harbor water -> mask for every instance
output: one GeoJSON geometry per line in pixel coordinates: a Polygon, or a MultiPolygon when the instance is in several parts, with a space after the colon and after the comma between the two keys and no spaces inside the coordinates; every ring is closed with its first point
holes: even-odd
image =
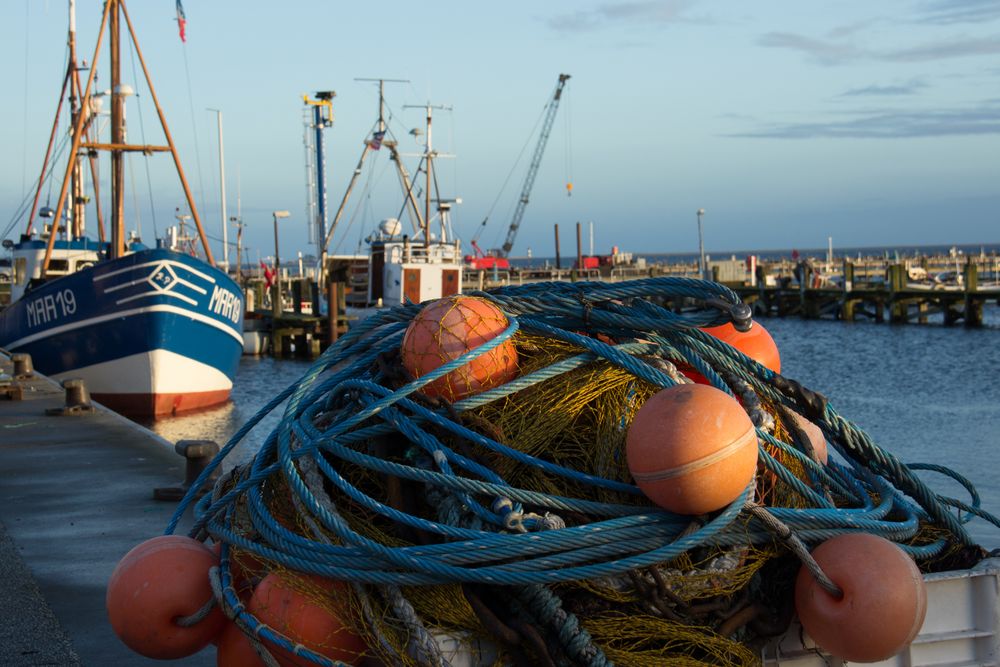
{"type": "MultiPolygon", "coordinates": [[[[780,348],[783,374],[827,396],[838,412],[864,429],[874,441],[906,463],[919,462],[948,466],[972,481],[981,495],[983,509],[1000,515],[1000,313],[995,305],[989,305],[984,328],[849,323],[791,318],[770,318],[762,320],[780,348]]],[[[311,365],[309,361],[243,357],[230,403],[218,409],[160,420],[148,426],[168,440],[210,439],[222,444],[282,389],[297,381],[311,365]]],[[[251,432],[228,461],[233,464],[249,459],[280,419],[280,407],[251,432]]],[[[1000,547],[1000,529],[978,518],[968,526],[974,538],[988,548],[1000,547]]],[[[935,473],[920,473],[940,493],[968,502],[968,494],[956,483],[935,473]]]]}

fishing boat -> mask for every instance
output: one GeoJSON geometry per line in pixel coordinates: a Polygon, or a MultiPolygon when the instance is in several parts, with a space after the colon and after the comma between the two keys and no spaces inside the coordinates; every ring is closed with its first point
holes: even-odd
{"type": "MultiPolygon", "coordinates": [[[[428,104],[420,106],[425,112],[425,129],[410,132],[416,136],[424,135],[424,144],[417,172],[424,177],[424,195],[422,207],[415,192],[415,183],[403,163],[398,143],[389,130],[385,115],[384,80],[378,80],[379,90],[378,119],[371,134],[365,140],[361,156],[325,238],[323,254],[344,213],[365,160],[373,152],[386,148],[395,167],[403,193],[403,206],[413,227],[408,233],[398,218],[384,218],[366,240],[368,244],[367,281],[364,301],[348,312],[358,317],[372,313],[372,308],[421,302],[461,293],[463,260],[460,241],[454,235],[451,224],[451,212],[454,205],[461,203],[461,198],[446,198],[438,191],[434,171],[434,160],[444,156],[434,149],[432,141],[433,108],[441,108],[428,104]]],[[[346,275],[355,262],[339,262],[341,271],[346,275]]],[[[322,164],[321,157],[315,163],[322,164]]]]}
{"type": "Polygon", "coordinates": [[[86,84],[82,86],[75,39],[75,2],[69,1],[69,51],[62,98],[69,101],[71,144],[56,207],[38,206],[59,124],[58,112],[25,230],[18,240],[3,241],[13,259],[11,305],[0,313],[0,346],[10,351],[30,353],[37,370],[55,379],[82,378],[95,399],[126,415],[157,416],[216,405],[228,400],[243,344],[242,331],[244,304],[241,288],[214,262],[201,222],[123,0],[107,0],[86,84]],[[124,156],[131,152],[171,154],[204,257],[200,257],[173,232],[151,247],[124,232],[124,156]],[[120,79],[119,45],[125,29],[133,42],[167,145],[135,145],[126,141],[125,102],[132,89],[120,79]],[[106,238],[99,202],[97,156],[100,150],[111,153],[110,233],[106,238]],[[95,94],[95,79],[105,33],[110,43],[110,89],[108,94],[95,94]],[[90,196],[84,180],[85,165],[93,177],[98,240],[88,237],[85,223],[90,196]],[[103,98],[110,96],[110,140],[98,138],[98,119],[104,118],[103,98]],[[34,225],[36,211],[43,222],[40,230],[34,225]]]}

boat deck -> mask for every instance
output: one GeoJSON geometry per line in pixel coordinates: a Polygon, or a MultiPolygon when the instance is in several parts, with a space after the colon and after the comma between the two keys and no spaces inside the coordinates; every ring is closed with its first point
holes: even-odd
{"type": "MultiPolygon", "coordinates": [[[[10,667],[46,665],[108,665],[123,666],[165,664],[135,654],[114,636],[105,611],[105,586],[118,560],[137,543],[162,533],[177,503],[153,501],[153,487],[177,486],[183,480],[185,463],[168,441],[100,406],[94,414],[83,416],[46,416],[46,409],[64,406],[64,390],[48,379],[37,375],[22,382],[23,401],[0,400],[0,664],[10,667]]],[[[194,656],[170,663],[196,666],[216,664],[214,646],[194,656]]],[[[12,374],[10,359],[0,353],[0,372],[12,374]]]]}

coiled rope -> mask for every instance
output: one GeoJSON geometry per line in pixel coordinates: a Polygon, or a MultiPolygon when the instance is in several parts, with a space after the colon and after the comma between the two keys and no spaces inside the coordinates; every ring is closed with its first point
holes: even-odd
{"type": "MultiPolygon", "coordinates": [[[[402,587],[448,584],[503,586],[509,613],[546,635],[556,664],[612,664],[572,613],[563,611],[554,584],[612,579],[662,565],[703,548],[726,549],[784,545],[808,562],[806,546],[846,532],[866,531],[893,540],[917,559],[932,558],[954,545],[974,545],[962,523],[975,515],[1000,526],[996,518],[982,510],[972,485],[950,470],[924,464],[905,465],[841,415],[819,395],[775,373],[700,329],[732,321],[745,326],[748,312],[735,293],[716,283],[678,278],[655,278],[619,283],[544,283],[474,294],[493,302],[508,316],[509,326],[496,338],[418,379],[394,383],[384,362],[398,352],[407,325],[421,309],[417,304],[382,310],[358,324],[322,354],[300,381],[281,392],[239,430],[191,488],[197,490],[263,417],[287,399],[283,416],[250,463],[221,478],[213,494],[198,501],[192,535],[224,543],[216,595],[224,610],[253,638],[266,640],[320,664],[334,664],[272,631],[248,613],[232,587],[228,550],[232,547],[289,570],[350,582],[367,620],[371,620],[374,590],[411,631],[406,653],[420,664],[445,664],[429,633],[402,594],[402,587]],[[524,451],[462,418],[478,410],[594,364],[606,364],[655,389],[683,382],[675,364],[690,366],[722,391],[740,395],[757,428],[760,469],[788,492],[788,506],[764,506],[755,501],[755,483],[723,510],[694,520],[653,507],[629,480],[609,478],[524,451]],[[478,357],[521,335],[539,337],[575,350],[507,383],[450,404],[425,400],[420,389],[478,357]],[[840,459],[818,464],[797,437],[777,438],[773,412],[794,409],[818,425],[840,459]],[[466,445],[538,471],[567,488],[591,488],[592,494],[553,493],[513,483],[466,450],[466,445]],[[436,515],[414,513],[388,503],[358,482],[359,474],[417,486],[436,515]],[[937,495],[914,472],[929,469],[957,478],[970,490],[971,504],[937,495]],[[427,543],[399,544],[361,529],[355,512],[427,537],[427,543]],[[293,530],[275,516],[268,502],[279,479],[307,530],[293,530]],[[926,523],[940,527],[943,537],[914,540],[926,523]],[[391,457],[371,445],[389,442],[391,457]]],[[[170,534],[196,498],[189,491],[166,528],[170,534]]],[[[380,653],[399,659],[400,652],[374,630],[380,653]]]]}

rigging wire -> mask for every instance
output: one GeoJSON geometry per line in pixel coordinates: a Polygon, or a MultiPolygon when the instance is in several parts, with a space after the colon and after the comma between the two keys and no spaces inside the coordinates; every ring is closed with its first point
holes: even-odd
{"type": "Polygon", "coordinates": [[[563,114],[564,128],[565,156],[565,169],[567,196],[571,196],[573,191],[573,180],[572,147],[573,143],[572,136],[572,125],[571,121],[572,111],[572,96],[565,96],[565,89],[563,94],[566,99],[564,103],[566,108],[563,114]]]}
{"type": "Polygon", "coordinates": [[[205,192],[203,180],[200,156],[200,143],[198,138],[196,117],[193,102],[193,98],[191,80],[187,50],[182,45],[181,50],[182,50],[185,69],[187,88],[189,105],[195,148],[196,165],[198,174],[199,188],[199,205],[202,210],[205,210],[205,192]]]}
{"type": "MultiPolygon", "coordinates": [[[[499,201],[504,194],[511,178],[516,170],[517,170],[527,148],[530,144],[543,119],[547,107],[547,103],[540,112],[532,129],[525,141],[515,161],[507,175],[497,195],[472,240],[477,241],[479,237],[484,230],[488,221],[499,201]]],[[[497,237],[491,245],[497,246],[497,237]]]]}
{"type": "MultiPolygon", "coordinates": [[[[28,191],[14,212],[3,232],[0,236],[6,237],[17,225],[21,223],[24,217],[28,212],[33,196],[32,192],[28,191]]],[[[42,180],[48,180],[51,186],[51,177],[56,167],[56,164],[67,147],[70,136],[64,135],[61,141],[57,146],[55,154],[50,162],[47,173],[39,176],[42,180]]],[[[37,186],[39,180],[35,180],[31,185],[31,191],[37,186]]]]}
{"type": "MultiPolygon", "coordinates": [[[[28,64],[30,49],[30,0],[25,0],[25,24],[24,36],[25,40],[24,57],[24,82],[23,105],[23,127],[27,128],[28,124],[29,76],[28,64]]],[[[22,132],[22,192],[26,191],[27,167],[27,132],[22,132]]]]}
{"type": "MultiPolygon", "coordinates": [[[[150,168],[150,160],[148,155],[145,155],[143,161],[145,168],[147,184],[147,193],[149,200],[149,204],[154,232],[154,239],[159,236],[154,204],[150,168]]],[[[138,112],[141,143],[145,145],[147,144],[145,136],[142,98],[136,91],[137,112],[138,112]]],[[[137,82],[140,81],[136,65],[136,57],[134,44],[129,40],[131,62],[133,73],[133,80],[137,82]]],[[[133,181],[133,189],[137,214],[138,217],[138,198],[135,194],[133,181]]],[[[141,226],[139,232],[141,237],[141,226]]]]}

